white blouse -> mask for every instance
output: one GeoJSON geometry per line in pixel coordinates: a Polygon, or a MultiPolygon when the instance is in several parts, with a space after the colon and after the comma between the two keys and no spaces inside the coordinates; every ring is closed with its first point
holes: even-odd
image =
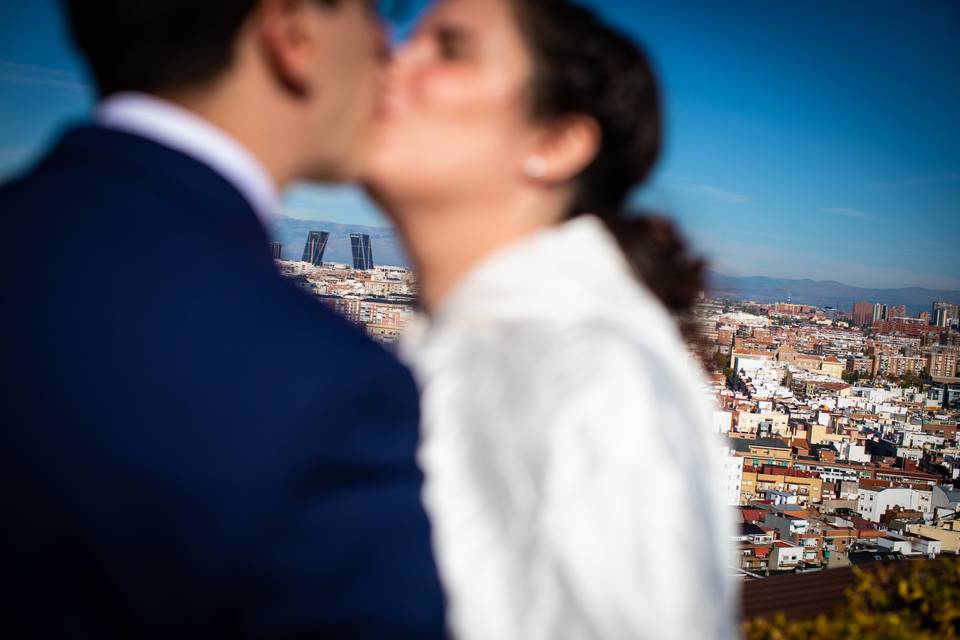
{"type": "Polygon", "coordinates": [[[448,599],[451,631],[460,640],[657,638],[700,639],[733,637],[735,585],[730,568],[733,520],[721,497],[720,442],[709,434],[709,408],[703,380],[668,313],[647,289],[638,285],[615,240],[596,217],[584,216],[537,234],[490,257],[468,275],[432,318],[417,317],[401,341],[401,354],[415,372],[423,394],[423,441],[419,459],[426,476],[424,500],[433,524],[435,552],[448,599]]]}

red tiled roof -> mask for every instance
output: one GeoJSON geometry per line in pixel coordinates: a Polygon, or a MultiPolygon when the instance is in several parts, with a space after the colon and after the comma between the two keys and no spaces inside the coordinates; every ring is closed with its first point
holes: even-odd
{"type": "Polygon", "coordinates": [[[763,518],[764,510],[754,509],[741,508],[740,513],[743,521],[748,523],[762,520],[763,518]]]}
{"type": "Polygon", "coordinates": [[[775,465],[763,464],[761,467],[761,473],[768,475],[782,476],[787,477],[818,478],[818,474],[811,472],[785,467],[775,465]]]}

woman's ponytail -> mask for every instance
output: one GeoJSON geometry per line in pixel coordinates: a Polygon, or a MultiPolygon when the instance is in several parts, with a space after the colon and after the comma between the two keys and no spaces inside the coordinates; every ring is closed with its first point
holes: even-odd
{"type": "Polygon", "coordinates": [[[637,275],[668,309],[680,315],[690,310],[702,288],[705,262],[689,254],[685,243],[673,224],[661,218],[630,214],[626,205],[632,191],[648,178],[660,154],[662,143],[662,119],[657,81],[646,55],[631,39],[599,22],[593,14],[567,0],[514,0],[520,27],[535,62],[532,84],[532,116],[547,121],[578,113],[595,119],[603,135],[596,157],[576,180],[576,193],[569,209],[569,217],[590,213],[601,218],[616,238],[637,275]]]}

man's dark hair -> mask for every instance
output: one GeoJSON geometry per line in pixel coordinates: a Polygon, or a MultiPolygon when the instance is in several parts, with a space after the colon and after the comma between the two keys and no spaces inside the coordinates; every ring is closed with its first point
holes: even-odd
{"type": "MultiPolygon", "coordinates": [[[[237,33],[260,0],[62,0],[68,12],[71,31],[75,43],[87,59],[101,97],[123,91],[162,92],[201,84],[214,79],[231,64],[237,33]]],[[[321,4],[334,5],[337,0],[321,0],[321,4]]]]}

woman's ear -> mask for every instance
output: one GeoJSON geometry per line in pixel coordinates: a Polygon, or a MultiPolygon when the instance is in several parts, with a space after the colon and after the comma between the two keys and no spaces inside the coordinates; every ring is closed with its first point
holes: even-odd
{"type": "Polygon", "coordinates": [[[558,185],[570,182],[586,169],[597,156],[602,140],[602,134],[599,125],[594,118],[584,115],[571,115],[559,119],[543,129],[534,146],[534,150],[526,160],[524,167],[524,172],[527,178],[544,184],[558,185]]]}

